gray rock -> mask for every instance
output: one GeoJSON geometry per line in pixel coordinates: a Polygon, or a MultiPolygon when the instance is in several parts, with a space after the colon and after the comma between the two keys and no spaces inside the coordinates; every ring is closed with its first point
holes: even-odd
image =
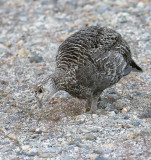
{"type": "Polygon", "coordinates": [[[137,92],[136,95],[139,96],[143,93],[140,92],[137,92]]]}
{"type": "Polygon", "coordinates": [[[141,119],[146,118],[151,118],[151,107],[148,107],[141,116],[139,116],[141,119]]]}
{"type": "Polygon", "coordinates": [[[37,138],[38,136],[38,134],[32,134],[31,137],[33,139],[37,138]]]}
{"type": "Polygon", "coordinates": [[[70,160],[74,158],[70,156],[69,156],[63,156],[62,155],[61,160],[70,160]]]}
{"type": "Polygon", "coordinates": [[[72,139],[68,144],[70,145],[74,145],[75,147],[75,145],[79,147],[83,146],[82,145],[82,141],[81,138],[74,138],[76,139],[72,139]]]}
{"type": "Polygon", "coordinates": [[[139,126],[140,124],[140,122],[139,121],[136,121],[132,122],[132,125],[135,126],[139,126]]]}
{"type": "Polygon", "coordinates": [[[105,4],[103,5],[96,10],[100,13],[105,13],[103,12],[107,11],[107,9],[111,6],[107,4],[105,4]]]}
{"type": "Polygon", "coordinates": [[[38,55],[35,55],[29,58],[29,59],[31,63],[36,62],[34,63],[39,63],[43,61],[43,57],[42,57],[38,55]]]}
{"type": "Polygon", "coordinates": [[[38,152],[31,152],[27,154],[28,156],[33,157],[38,155],[38,152]]]}
{"type": "Polygon", "coordinates": [[[125,107],[127,106],[127,102],[121,99],[119,99],[118,101],[117,99],[116,105],[116,109],[121,110],[125,107]]]}
{"type": "Polygon", "coordinates": [[[107,159],[101,156],[99,156],[94,159],[96,160],[107,160],[107,159]]]}
{"type": "Polygon", "coordinates": [[[92,135],[94,134],[88,133],[85,135],[85,139],[88,140],[92,140],[90,141],[96,140],[96,136],[92,135]]]}
{"type": "Polygon", "coordinates": [[[17,157],[18,156],[23,155],[27,155],[27,153],[23,151],[20,151],[16,152],[17,157]]]}
{"type": "Polygon", "coordinates": [[[74,141],[77,142],[82,143],[82,142],[81,138],[74,138],[74,141]]]}
{"type": "Polygon", "coordinates": [[[120,20],[120,23],[126,23],[127,21],[127,20],[126,16],[122,16],[120,20]]]}
{"type": "Polygon", "coordinates": [[[118,98],[119,100],[119,96],[116,94],[108,94],[108,100],[112,102],[115,102],[118,98]]]}
{"type": "Polygon", "coordinates": [[[16,121],[20,119],[16,116],[10,116],[10,120],[12,121],[16,121]]]}
{"type": "Polygon", "coordinates": [[[142,136],[147,136],[145,135],[149,136],[150,133],[147,131],[141,131],[139,134],[142,136]]]}
{"type": "Polygon", "coordinates": [[[141,39],[144,41],[150,41],[151,39],[150,37],[145,37],[141,39]]]}
{"type": "Polygon", "coordinates": [[[93,150],[94,153],[102,155],[103,153],[103,152],[102,148],[98,147],[93,150]]]}
{"type": "Polygon", "coordinates": [[[89,128],[87,129],[91,132],[95,132],[93,133],[98,132],[99,132],[99,129],[94,127],[89,128]]]}
{"type": "Polygon", "coordinates": [[[106,96],[107,96],[107,97],[106,101],[111,103],[115,102],[120,98],[118,94],[115,89],[111,89],[113,90],[109,90],[109,91],[106,96]]]}
{"type": "Polygon", "coordinates": [[[46,152],[43,153],[38,156],[41,158],[50,158],[50,153],[46,152]]]}
{"type": "Polygon", "coordinates": [[[126,120],[130,119],[130,116],[126,115],[127,116],[124,116],[125,121],[126,120]]]}
{"type": "Polygon", "coordinates": [[[7,58],[13,56],[13,54],[9,52],[8,51],[5,55],[7,58]]]}
{"type": "Polygon", "coordinates": [[[56,153],[60,150],[56,147],[51,147],[50,149],[49,147],[49,152],[54,153],[56,153]]]}
{"type": "Polygon", "coordinates": [[[37,69],[34,73],[39,76],[45,73],[43,72],[45,71],[38,70],[37,69]]]}
{"type": "Polygon", "coordinates": [[[43,2],[42,0],[41,5],[45,6],[43,5],[49,5],[50,3],[50,1],[46,0],[44,1],[43,2]]]}
{"type": "Polygon", "coordinates": [[[100,109],[105,109],[107,106],[108,105],[106,101],[105,100],[101,100],[100,102],[99,100],[98,107],[100,109]]]}

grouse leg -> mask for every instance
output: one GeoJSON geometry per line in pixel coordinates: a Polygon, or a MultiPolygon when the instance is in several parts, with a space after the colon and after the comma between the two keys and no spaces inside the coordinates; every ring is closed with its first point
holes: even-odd
{"type": "Polygon", "coordinates": [[[92,113],[96,113],[98,108],[97,107],[99,97],[97,96],[93,96],[91,99],[91,110],[90,110],[92,113]]]}
{"type": "Polygon", "coordinates": [[[88,99],[87,98],[86,108],[86,112],[93,113],[97,113],[97,107],[99,96],[94,96],[92,97],[88,99]]]}
{"type": "Polygon", "coordinates": [[[91,98],[88,98],[85,106],[86,110],[86,112],[89,112],[91,108],[91,98]]]}

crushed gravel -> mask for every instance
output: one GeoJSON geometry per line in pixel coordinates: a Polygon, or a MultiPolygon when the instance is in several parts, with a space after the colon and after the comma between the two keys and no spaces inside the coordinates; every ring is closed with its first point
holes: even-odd
{"type": "Polygon", "coordinates": [[[101,0],[103,1],[95,0],[50,0],[21,0],[0,0],[0,159],[5,160],[33,159],[68,160],[122,160],[126,159],[145,160],[151,160],[151,6],[151,0],[113,0],[101,0]],[[74,98],[64,92],[59,92],[51,98],[46,91],[40,98],[34,93],[39,83],[53,72],[55,67],[55,57],[58,47],[67,37],[83,27],[93,25],[109,26],[119,32],[130,44],[134,59],[143,69],[144,73],[132,73],[120,80],[120,82],[108,89],[106,89],[100,97],[99,105],[101,110],[101,114],[85,114],[84,109],[85,101],[74,98]]]}

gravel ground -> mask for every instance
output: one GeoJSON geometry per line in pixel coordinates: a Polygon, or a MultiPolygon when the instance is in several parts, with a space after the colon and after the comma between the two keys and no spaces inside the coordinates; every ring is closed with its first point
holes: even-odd
{"type": "Polygon", "coordinates": [[[0,0],[0,159],[5,160],[33,159],[70,160],[151,160],[151,1],[147,0],[101,0],[103,1],[95,0],[27,0],[0,0]],[[37,84],[54,71],[55,63],[55,57],[58,46],[70,35],[81,28],[89,25],[95,25],[108,26],[116,30],[123,35],[130,45],[134,58],[144,71],[143,73],[132,73],[124,78],[117,84],[110,88],[105,90],[100,100],[99,105],[102,109],[102,113],[98,115],[84,113],[84,107],[85,101],[74,98],[64,92],[59,92],[51,99],[46,91],[41,97],[37,97],[35,91],[37,84]]]}

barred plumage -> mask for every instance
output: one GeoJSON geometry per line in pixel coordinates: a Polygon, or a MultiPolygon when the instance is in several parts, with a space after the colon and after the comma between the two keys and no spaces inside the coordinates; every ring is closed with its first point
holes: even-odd
{"type": "Polygon", "coordinates": [[[92,26],[81,30],[75,33],[65,40],[60,46],[58,50],[58,53],[56,57],[56,72],[53,74],[52,79],[54,83],[57,90],[64,90],[73,96],[84,99],[87,99],[87,106],[86,104],[87,111],[91,109],[92,112],[96,111],[97,107],[97,101],[99,96],[103,90],[118,82],[122,77],[130,73],[133,67],[138,70],[143,71],[133,60],[131,56],[131,52],[129,47],[126,41],[122,38],[120,34],[113,30],[105,27],[92,26]]]}

